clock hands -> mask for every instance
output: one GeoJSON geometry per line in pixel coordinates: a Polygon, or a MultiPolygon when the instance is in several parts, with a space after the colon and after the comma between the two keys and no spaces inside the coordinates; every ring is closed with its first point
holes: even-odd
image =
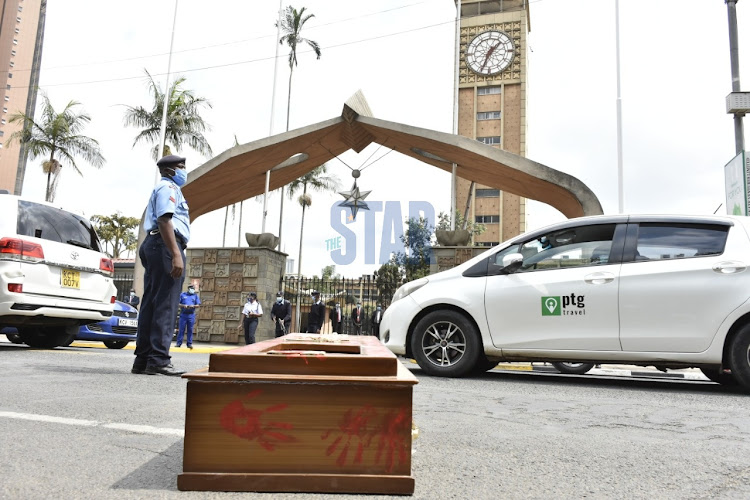
{"type": "Polygon", "coordinates": [[[501,42],[499,41],[496,45],[490,48],[481,67],[480,66],[480,71],[482,71],[486,65],[494,51],[500,46],[501,42]]]}

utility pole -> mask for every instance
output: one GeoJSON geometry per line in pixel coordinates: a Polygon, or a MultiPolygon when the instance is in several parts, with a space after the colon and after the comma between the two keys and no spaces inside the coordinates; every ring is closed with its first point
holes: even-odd
{"type": "Polygon", "coordinates": [[[736,154],[741,154],[744,150],[744,133],[743,118],[750,105],[749,93],[742,93],[740,83],[738,36],[736,9],[736,4],[738,0],[724,0],[727,6],[729,30],[730,55],[732,86],[732,92],[727,98],[727,113],[734,114],[734,125],[736,154]]]}

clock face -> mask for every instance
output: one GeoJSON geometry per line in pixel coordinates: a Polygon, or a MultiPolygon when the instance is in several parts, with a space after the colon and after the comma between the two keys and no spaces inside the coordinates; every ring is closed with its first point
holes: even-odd
{"type": "Polygon", "coordinates": [[[498,31],[486,31],[476,36],[468,45],[466,49],[466,61],[468,66],[475,72],[482,75],[493,75],[499,73],[508,67],[511,63],[514,57],[514,48],[512,40],[506,33],[498,31]]]}

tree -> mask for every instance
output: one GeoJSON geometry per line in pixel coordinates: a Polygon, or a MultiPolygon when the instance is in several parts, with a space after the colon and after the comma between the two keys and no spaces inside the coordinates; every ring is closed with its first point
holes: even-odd
{"type": "Polygon", "coordinates": [[[95,215],[91,217],[91,221],[94,227],[105,247],[105,252],[112,258],[119,258],[124,253],[129,253],[135,251],[137,244],[137,237],[136,232],[140,222],[140,218],[124,216],[117,212],[111,216],[95,215]]]}
{"type": "Polygon", "coordinates": [[[21,112],[10,116],[9,123],[22,123],[22,128],[10,135],[7,145],[16,141],[25,146],[29,155],[32,160],[41,156],[48,156],[42,167],[47,176],[45,200],[49,202],[54,201],[57,182],[63,163],[68,163],[79,175],[83,176],[74,159],[78,155],[96,168],[100,168],[106,163],[96,140],[80,134],[82,130],[91,120],[90,116],[83,112],[78,113],[76,108],[82,104],[71,99],[60,114],[55,111],[46,94],[42,92],[41,115],[39,121],[21,112]]]}
{"type": "Polygon", "coordinates": [[[384,264],[374,273],[376,288],[377,288],[380,302],[386,307],[390,305],[393,296],[398,288],[403,282],[404,277],[398,265],[392,260],[384,264]]]}
{"type": "Polygon", "coordinates": [[[148,71],[146,71],[149,90],[154,99],[150,110],[140,106],[136,107],[127,106],[124,118],[124,125],[138,127],[142,129],[136,136],[133,146],[143,142],[153,145],[152,156],[155,160],[163,156],[172,154],[171,144],[178,153],[186,145],[204,156],[209,156],[213,154],[210,146],[203,133],[210,129],[200,115],[200,110],[205,107],[211,108],[210,102],[204,98],[198,97],[191,91],[183,88],[186,77],[178,77],[169,89],[169,95],[164,149],[160,155],[158,150],[160,138],[161,125],[165,95],[161,90],[148,71]]]}
{"type": "Polygon", "coordinates": [[[312,202],[312,198],[308,193],[308,186],[311,190],[320,192],[331,191],[335,191],[338,187],[338,179],[334,176],[327,175],[327,166],[323,164],[297,179],[289,184],[289,188],[288,195],[290,199],[302,188],[302,194],[298,197],[298,201],[302,208],[302,212],[299,247],[298,258],[298,275],[301,281],[302,252],[303,244],[304,224],[306,208],[310,206],[312,202]]]}
{"type": "Polygon", "coordinates": [[[411,217],[406,220],[407,228],[404,234],[400,238],[404,246],[404,252],[395,254],[392,258],[391,262],[397,266],[405,278],[407,282],[426,276],[430,274],[430,265],[432,258],[431,240],[433,232],[433,228],[429,224],[429,220],[423,217],[415,218],[411,217]]]}
{"type": "MultiPolygon", "coordinates": [[[[290,51],[288,60],[290,69],[288,88],[288,96],[286,126],[286,130],[289,131],[289,126],[291,103],[291,97],[292,79],[294,67],[298,65],[297,54],[297,46],[306,44],[312,48],[319,60],[321,56],[321,49],[317,42],[303,38],[301,32],[304,25],[308,20],[314,17],[314,14],[305,14],[305,6],[298,11],[291,6],[287,6],[284,15],[281,21],[280,27],[284,34],[278,42],[282,45],[289,45],[290,51]]],[[[284,194],[284,188],[282,185],[281,192],[279,234],[279,249],[281,246],[281,242],[283,222],[284,194]]]]}

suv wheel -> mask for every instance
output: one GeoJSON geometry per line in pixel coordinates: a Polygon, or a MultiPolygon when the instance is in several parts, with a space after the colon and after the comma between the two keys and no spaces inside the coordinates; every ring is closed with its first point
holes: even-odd
{"type": "Polygon", "coordinates": [[[566,374],[584,374],[591,370],[595,365],[590,363],[562,362],[554,362],[550,363],[561,373],[566,374]]]}
{"type": "Polygon", "coordinates": [[[128,345],[129,341],[121,341],[107,340],[109,341],[104,341],[104,344],[107,348],[112,349],[122,349],[128,345]]]}
{"type": "Polygon", "coordinates": [[[463,315],[454,311],[446,310],[431,312],[419,321],[411,337],[412,352],[419,366],[427,373],[431,375],[449,377],[459,377],[465,375],[475,368],[480,357],[482,346],[478,333],[472,323],[463,315]]]}
{"type": "Polygon", "coordinates": [[[77,326],[68,326],[66,327],[49,327],[27,328],[19,329],[19,334],[22,341],[29,346],[37,348],[51,348],[70,345],[79,331],[77,326]]]}
{"type": "Polygon", "coordinates": [[[750,391],[750,325],[745,325],[739,331],[732,341],[729,354],[729,365],[733,376],[745,390],[750,391]]]}

